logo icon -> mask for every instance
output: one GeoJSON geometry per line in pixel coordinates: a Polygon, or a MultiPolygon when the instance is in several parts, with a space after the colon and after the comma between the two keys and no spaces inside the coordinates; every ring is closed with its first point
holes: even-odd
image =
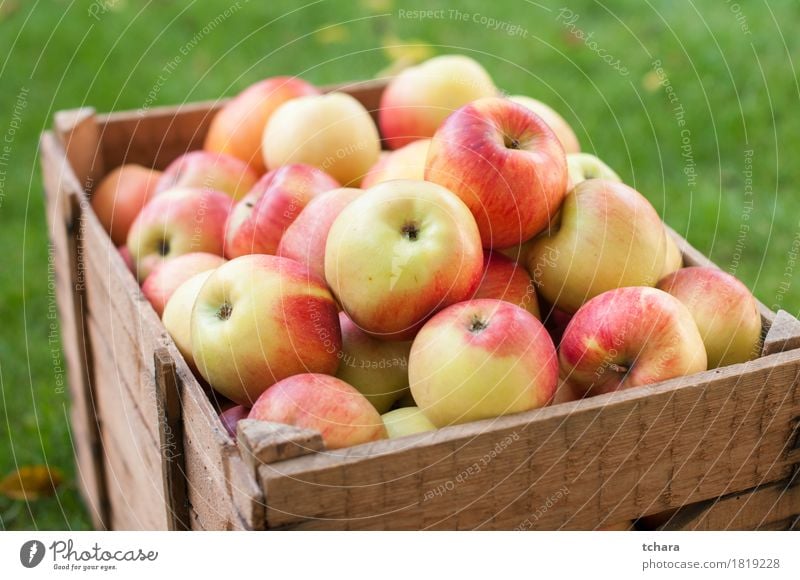
{"type": "Polygon", "coordinates": [[[39,565],[45,556],[45,547],[43,543],[37,540],[30,540],[23,544],[20,550],[20,560],[23,566],[27,568],[33,568],[39,565]]]}

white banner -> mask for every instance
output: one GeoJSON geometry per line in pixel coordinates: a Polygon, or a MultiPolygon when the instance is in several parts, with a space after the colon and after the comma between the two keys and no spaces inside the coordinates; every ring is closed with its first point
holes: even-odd
{"type": "Polygon", "coordinates": [[[164,578],[171,574],[184,580],[195,578],[251,578],[261,580],[273,578],[372,580],[380,579],[477,578],[484,580],[504,580],[508,578],[674,578],[800,578],[800,535],[789,532],[661,532],[387,532],[383,533],[349,532],[174,533],[115,532],[0,532],[0,579],[82,577],[125,579],[164,578]]]}

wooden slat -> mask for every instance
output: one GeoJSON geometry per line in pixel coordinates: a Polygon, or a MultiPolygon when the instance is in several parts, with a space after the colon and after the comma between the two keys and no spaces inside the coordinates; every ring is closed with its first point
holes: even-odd
{"type": "Polygon", "coordinates": [[[800,352],[794,351],[684,378],[517,415],[439,430],[433,438],[418,436],[419,445],[401,451],[393,440],[303,457],[261,467],[269,527],[326,528],[414,528],[421,522],[432,528],[513,528],[538,513],[530,528],[591,529],[599,522],[611,523],[787,478],[798,452],[785,453],[792,430],[791,422],[800,404],[800,352]],[[486,464],[469,474],[476,457],[490,457],[486,464]],[[482,522],[473,518],[476,513],[487,514],[482,522]]]}
{"type": "Polygon", "coordinates": [[[762,350],[762,355],[767,355],[779,352],[800,348],[800,321],[781,309],[775,317],[765,337],[762,350]]]}

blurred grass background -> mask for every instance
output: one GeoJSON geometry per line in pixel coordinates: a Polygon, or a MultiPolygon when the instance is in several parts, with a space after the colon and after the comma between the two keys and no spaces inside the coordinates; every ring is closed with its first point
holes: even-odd
{"type": "Polygon", "coordinates": [[[765,304],[797,314],[800,304],[794,268],[800,243],[800,202],[795,192],[800,166],[794,159],[800,135],[799,88],[792,56],[800,54],[800,40],[790,25],[800,21],[800,4],[793,2],[674,2],[667,0],[600,2],[586,0],[551,3],[463,1],[455,3],[396,0],[324,0],[307,4],[289,1],[251,2],[246,0],[207,2],[107,0],[91,2],[0,0],[0,264],[0,406],[4,435],[0,441],[0,478],[22,465],[46,465],[63,472],[64,480],[54,496],[27,502],[0,497],[0,529],[84,529],[90,525],[77,493],[67,413],[68,397],[57,390],[47,306],[52,299],[47,268],[48,244],[36,148],[39,133],[48,127],[55,110],[90,105],[104,112],[230,96],[263,77],[292,73],[318,84],[372,77],[397,62],[457,51],[479,59],[505,91],[531,95],[550,103],[572,123],[586,151],[596,153],[653,202],[666,221],[722,267],[740,277],[765,304]],[[441,10],[421,19],[413,10],[441,10]]]}

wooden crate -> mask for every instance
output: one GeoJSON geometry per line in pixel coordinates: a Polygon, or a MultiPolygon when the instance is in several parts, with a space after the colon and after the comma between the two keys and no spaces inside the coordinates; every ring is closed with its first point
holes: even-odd
{"type": "MultiPolygon", "coordinates": [[[[776,315],[763,306],[764,354],[757,360],[644,387],[519,414],[336,451],[325,451],[318,434],[265,423],[241,422],[237,445],[223,428],[209,396],[190,371],[88,204],[92,189],[107,171],[125,162],[161,168],[184,151],[200,148],[210,120],[221,102],[100,115],[88,108],[57,113],[53,130],[43,133],[40,145],[63,340],[72,398],[72,423],[80,484],[97,528],[122,529],[594,529],[668,510],[678,510],[661,526],[672,529],[789,528],[797,525],[800,508],[800,387],[800,323],[783,311],[776,315]]],[[[382,84],[367,82],[338,87],[355,95],[371,111],[377,110],[382,84]]],[[[710,265],[709,261],[673,232],[688,265],[710,265]]]]}

